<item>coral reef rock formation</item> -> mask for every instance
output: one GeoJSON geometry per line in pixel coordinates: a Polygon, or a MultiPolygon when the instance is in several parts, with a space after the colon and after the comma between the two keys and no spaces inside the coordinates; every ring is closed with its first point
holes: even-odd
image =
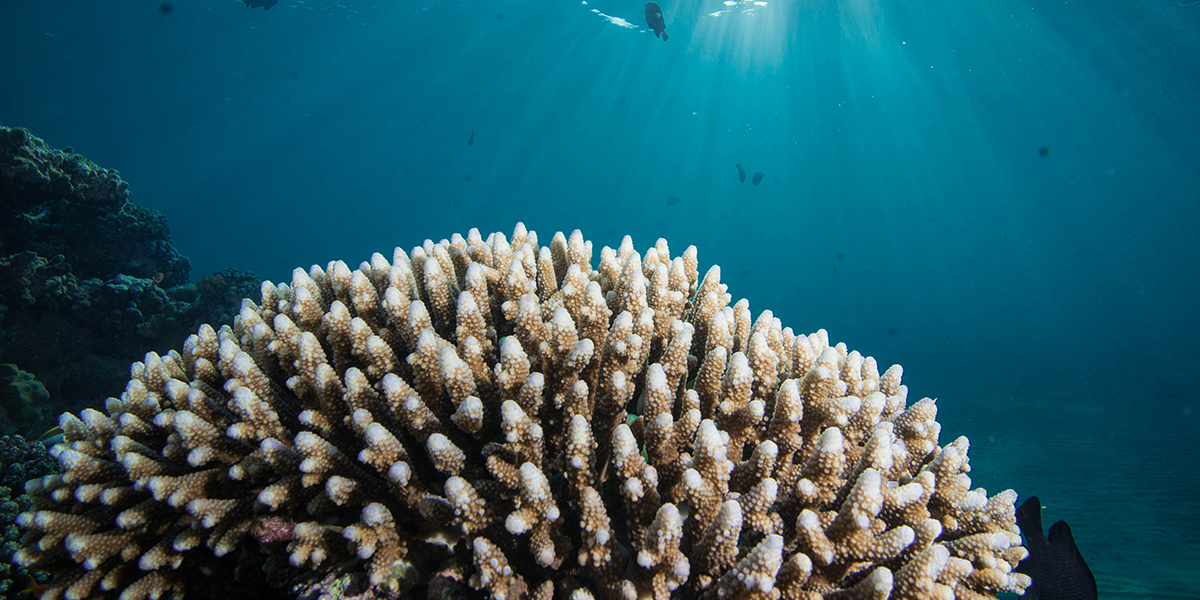
{"type": "Polygon", "coordinates": [[[110,278],[120,273],[148,278],[162,272],[164,287],[187,282],[190,268],[187,259],[179,255],[170,244],[167,222],[162,214],[131,202],[127,184],[120,179],[117,171],[99,167],[81,155],[51,148],[42,140],[19,128],[0,127],[0,212],[4,217],[3,234],[4,254],[14,253],[14,248],[27,249],[48,260],[60,254],[80,277],[110,278]]]}
{"type": "Polygon", "coordinates": [[[593,247],[577,231],[543,245],[520,224],[512,235],[470,233],[385,256],[376,254],[354,270],[341,261],[294,271],[291,283],[263,283],[259,303],[246,300],[233,328],[202,327],[176,352],[135,363],[125,393],[108,401],[106,413],[91,410],[59,420],[66,441],[52,450],[65,469],[26,486],[36,505],[18,519],[28,534],[18,564],[56,573],[43,598],[148,598],[185,593],[184,581],[208,560],[248,548],[267,553],[268,580],[287,581],[291,573],[359,572],[373,585],[403,589],[415,574],[425,583],[454,563],[463,567],[463,581],[493,600],[566,598],[744,600],[840,598],[994,598],[997,591],[1021,592],[1030,581],[1011,569],[1025,556],[1014,517],[1015,493],[971,489],[965,437],[940,447],[935,403],[927,398],[909,405],[898,365],[880,373],[875,360],[830,342],[824,331],[798,336],[767,311],[752,319],[747,300],[733,302],[714,265],[701,280],[694,246],[673,258],[664,239],[640,255],[627,236],[617,249],[603,248],[593,269],[593,247]]]}
{"type": "MultiPolygon", "coordinates": [[[[150,349],[168,349],[202,323],[226,323],[246,293],[256,293],[259,284],[254,275],[229,271],[189,284],[190,263],[172,246],[165,216],[136,204],[116,171],[102,168],[69,150],[58,151],[23,129],[0,128],[0,362],[12,362],[33,373],[45,385],[57,410],[79,410],[87,401],[118,393],[127,377],[127,365],[150,349]]],[[[26,428],[12,419],[1,431],[26,428]]]]}
{"type": "Polygon", "coordinates": [[[117,171],[101,168],[86,158],[68,150],[62,151],[50,147],[43,141],[21,128],[0,127],[0,189],[6,190],[3,198],[11,210],[24,211],[39,205],[62,200],[88,206],[104,212],[114,212],[120,209],[129,197],[128,185],[121,180],[117,171]]]}
{"type": "Polygon", "coordinates": [[[25,426],[41,421],[50,395],[43,385],[35,379],[33,375],[20,369],[14,364],[0,364],[0,423],[6,421],[14,426],[25,426]]]}

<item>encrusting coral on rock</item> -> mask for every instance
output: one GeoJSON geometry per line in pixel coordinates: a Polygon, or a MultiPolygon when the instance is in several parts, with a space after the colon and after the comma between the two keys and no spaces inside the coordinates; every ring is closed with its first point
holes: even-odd
{"type": "Polygon", "coordinates": [[[35,379],[33,375],[22,370],[14,364],[0,364],[0,419],[0,423],[6,421],[20,426],[35,423],[42,419],[48,403],[49,395],[45,387],[35,379]]]}
{"type": "Polygon", "coordinates": [[[282,584],[297,572],[364,571],[373,585],[397,587],[398,573],[415,571],[427,582],[451,563],[462,565],[464,580],[492,600],[567,598],[745,600],[841,598],[994,598],[997,591],[1022,592],[1030,580],[1011,570],[1025,555],[1014,519],[1015,493],[971,489],[965,437],[940,448],[935,403],[927,398],[909,405],[899,365],[880,373],[876,360],[829,341],[824,331],[798,336],[766,310],[754,319],[745,300],[734,303],[715,266],[701,280],[694,246],[672,258],[665,240],[639,255],[628,236],[617,249],[603,248],[594,269],[593,248],[577,231],[539,246],[537,235],[519,224],[512,236],[469,234],[364,261],[355,271],[341,261],[294,271],[291,283],[264,283],[258,303],[246,301],[232,328],[201,327],[178,351],[136,362],[124,394],[105,407],[59,420],[66,441],[53,450],[66,471],[26,486],[36,505],[18,519],[27,532],[17,563],[56,573],[43,598],[149,598],[185,594],[184,582],[211,559],[248,549],[267,553],[268,579],[282,584]]]}
{"type": "Polygon", "coordinates": [[[15,524],[19,514],[30,509],[32,500],[23,493],[25,482],[53,473],[61,472],[59,464],[49,456],[46,449],[41,443],[28,441],[18,435],[0,437],[0,599],[15,599],[30,579],[30,575],[10,561],[12,554],[20,549],[21,534],[15,524]]]}

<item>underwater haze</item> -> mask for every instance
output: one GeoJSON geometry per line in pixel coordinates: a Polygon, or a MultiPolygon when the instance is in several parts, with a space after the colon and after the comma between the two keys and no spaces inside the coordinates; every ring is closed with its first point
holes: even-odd
{"type": "Polygon", "coordinates": [[[1046,522],[1067,519],[1105,598],[1198,598],[1200,511],[1200,392],[1200,8],[1163,0],[871,0],[662,0],[668,42],[648,30],[641,0],[281,1],[269,10],[246,8],[240,0],[37,1],[4,3],[0,11],[0,120],[120,172],[136,202],[166,214],[176,248],[191,259],[196,276],[231,267],[287,282],[293,268],[340,259],[350,264],[474,229],[510,233],[519,221],[548,241],[554,232],[578,230],[599,245],[616,246],[629,234],[640,251],[665,238],[675,253],[697,245],[702,270],[718,263],[733,298],[747,297],[754,315],[767,309],[799,333],[820,329],[886,365],[900,363],[913,396],[938,398],[943,442],[969,435],[975,485],[1042,498],[1046,522]]]}

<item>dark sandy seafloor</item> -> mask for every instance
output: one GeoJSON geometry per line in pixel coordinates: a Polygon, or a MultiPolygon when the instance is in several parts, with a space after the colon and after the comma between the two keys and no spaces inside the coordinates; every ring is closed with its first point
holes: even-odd
{"type": "Polygon", "coordinates": [[[939,421],[943,424],[942,443],[965,433],[971,440],[972,477],[975,485],[986,487],[990,493],[1011,487],[1023,498],[1040,496],[1045,528],[1060,519],[1068,522],[1081,552],[1095,576],[1101,599],[1200,598],[1197,582],[1200,548],[1194,537],[1200,533],[1200,500],[1197,496],[1200,467],[1195,450],[1190,457],[1182,455],[1180,441],[1196,434],[1197,418],[1181,408],[1166,409],[1159,405],[1116,399],[1117,391],[1088,393],[1073,387],[975,397],[969,405],[949,399],[939,400],[939,421]]]}

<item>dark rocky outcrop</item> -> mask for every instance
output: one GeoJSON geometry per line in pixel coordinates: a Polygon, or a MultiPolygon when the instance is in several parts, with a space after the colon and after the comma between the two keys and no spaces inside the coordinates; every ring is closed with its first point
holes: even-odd
{"type": "MultiPolygon", "coordinates": [[[[104,398],[119,394],[129,375],[129,364],[151,350],[165,352],[202,323],[230,323],[242,297],[256,297],[260,283],[253,274],[228,270],[191,282],[189,261],[172,246],[165,215],[132,202],[127,185],[115,170],[102,168],[68,149],[56,150],[24,129],[0,127],[0,363],[12,363],[35,376],[50,392],[50,418],[20,430],[34,433],[51,427],[58,412],[102,405],[104,398]]],[[[12,421],[0,418],[0,432],[15,429],[12,421]]]]}

